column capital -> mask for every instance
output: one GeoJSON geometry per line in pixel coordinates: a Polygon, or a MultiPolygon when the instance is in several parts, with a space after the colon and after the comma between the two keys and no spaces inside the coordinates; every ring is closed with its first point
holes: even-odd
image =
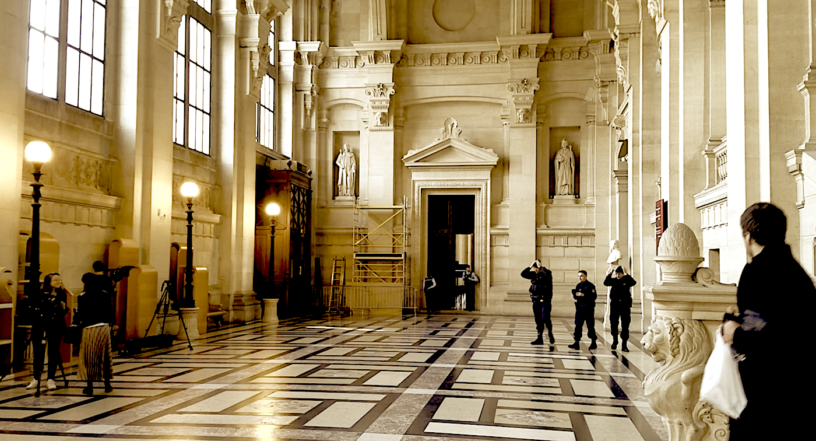
{"type": "Polygon", "coordinates": [[[368,84],[365,90],[365,94],[369,97],[369,105],[370,109],[373,113],[374,123],[371,127],[372,131],[383,130],[390,130],[390,120],[388,112],[390,107],[391,96],[395,94],[396,92],[394,83],[379,83],[375,84],[368,84]]]}
{"type": "Polygon", "coordinates": [[[532,117],[532,106],[534,99],[535,93],[540,87],[538,78],[529,79],[525,78],[519,80],[512,80],[507,83],[507,89],[510,93],[515,111],[515,124],[511,127],[535,127],[532,117]]]}
{"type": "Polygon", "coordinates": [[[713,9],[714,8],[724,8],[725,6],[725,0],[709,0],[709,7],[713,9]]]}
{"type": "Polygon", "coordinates": [[[278,16],[282,15],[287,11],[289,7],[285,0],[241,0],[241,4],[245,7],[243,9],[247,14],[252,15],[257,14],[268,24],[278,16]]]}
{"type": "Polygon", "coordinates": [[[189,4],[189,0],[159,0],[161,7],[161,13],[158,25],[158,29],[157,38],[160,44],[172,51],[176,51],[178,47],[178,31],[182,17],[187,11],[189,4]]]}

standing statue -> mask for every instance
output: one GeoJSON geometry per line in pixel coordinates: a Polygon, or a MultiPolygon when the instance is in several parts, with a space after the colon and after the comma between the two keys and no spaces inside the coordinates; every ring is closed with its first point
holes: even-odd
{"type": "Polygon", "coordinates": [[[572,146],[565,137],[561,142],[561,146],[554,160],[555,176],[555,195],[574,195],[575,158],[573,153],[572,146]]]}
{"type": "MultiPolygon", "coordinates": [[[[607,274],[611,273],[614,269],[618,267],[622,257],[620,252],[618,240],[610,240],[610,253],[607,260],[608,265],[607,274]]],[[[610,313],[610,301],[611,287],[607,287],[607,296],[604,311],[604,319],[603,321],[605,330],[611,330],[610,313]]]]}
{"type": "Polygon", "coordinates": [[[356,160],[354,155],[350,150],[348,144],[343,144],[343,145],[335,163],[339,169],[337,186],[338,184],[338,196],[355,196],[355,190],[356,160]]]}

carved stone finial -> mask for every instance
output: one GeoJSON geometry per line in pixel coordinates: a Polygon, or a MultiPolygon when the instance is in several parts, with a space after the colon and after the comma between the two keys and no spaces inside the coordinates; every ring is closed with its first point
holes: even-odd
{"type": "Polygon", "coordinates": [[[698,265],[705,260],[699,255],[699,246],[695,235],[689,227],[681,223],[677,223],[670,226],[662,235],[658,249],[658,256],[654,259],[660,266],[664,283],[692,283],[692,277],[698,265]]]}
{"type": "Polygon", "coordinates": [[[466,142],[466,138],[461,136],[462,130],[458,125],[458,122],[452,117],[448,117],[444,122],[443,126],[441,130],[442,136],[435,141],[441,141],[450,138],[460,139],[466,142]]]}

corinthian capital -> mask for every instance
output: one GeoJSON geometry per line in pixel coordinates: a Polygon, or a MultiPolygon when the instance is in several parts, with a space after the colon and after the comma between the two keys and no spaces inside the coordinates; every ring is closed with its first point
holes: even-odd
{"type": "Polygon", "coordinates": [[[189,5],[189,0],[159,0],[161,5],[161,16],[159,22],[159,28],[157,34],[157,38],[161,44],[172,51],[177,50],[178,40],[178,29],[181,21],[181,17],[185,14],[189,5]]]}

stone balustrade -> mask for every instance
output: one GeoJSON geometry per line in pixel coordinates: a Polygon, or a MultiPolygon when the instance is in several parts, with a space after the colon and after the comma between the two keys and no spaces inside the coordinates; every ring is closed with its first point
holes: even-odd
{"type": "Polygon", "coordinates": [[[692,230],[681,222],[672,226],[663,234],[655,261],[661,266],[662,279],[656,285],[644,287],[645,296],[653,302],[654,319],[642,342],[645,351],[653,357],[659,365],[648,373],[643,383],[644,393],[653,409],[662,417],[671,441],[727,440],[729,436],[728,417],[722,412],[699,400],[700,387],[704,368],[713,347],[714,333],[721,322],[723,313],[728,306],[736,303],[736,286],[720,284],[711,269],[696,267],[704,260],[700,255],[698,242],[692,230]]]}

